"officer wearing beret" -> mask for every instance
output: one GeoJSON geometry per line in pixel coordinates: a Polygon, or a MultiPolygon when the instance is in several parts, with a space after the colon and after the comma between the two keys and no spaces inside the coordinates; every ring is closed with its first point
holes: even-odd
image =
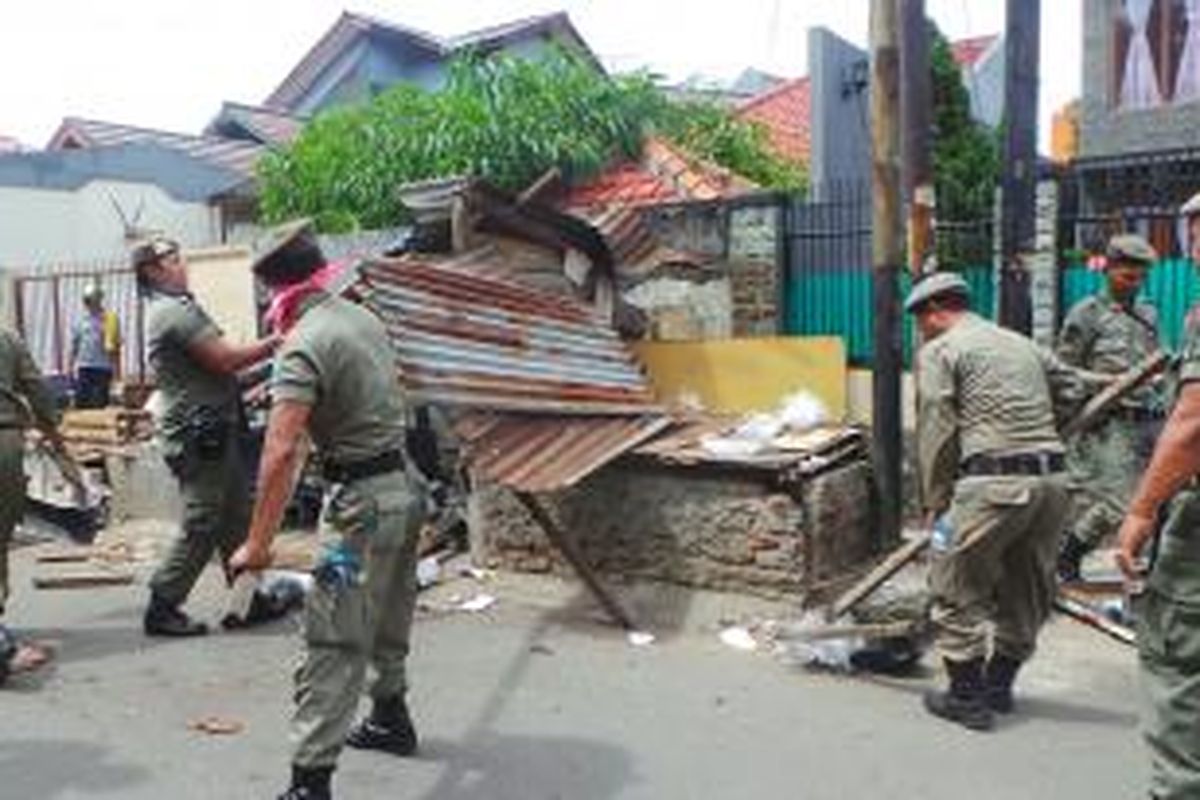
{"type": "MultiPolygon", "coordinates": [[[[1139,661],[1146,702],[1142,720],[1144,736],[1152,757],[1151,797],[1157,800],[1189,800],[1200,796],[1200,546],[1200,372],[1200,327],[1189,323],[1182,349],[1178,393],[1145,472],[1130,501],[1118,534],[1118,565],[1133,583],[1131,590],[1145,589],[1136,599],[1139,661]],[[1149,545],[1162,521],[1155,547],[1149,545]],[[1142,556],[1151,556],[1148,566],[1142,556]]],[[[1189,227],[1191,258],[1200,265],[1200,193],[1180,209],[1189,227]]]]}
{"type": "MultiPolygon", "coordinates": [[[[232,345],[188,290],[188,270],[177,242],[157,238],[136,246],[131,256],[138,286],[145,299],[148,358],[166,407],[159,424],[165,460],[179,482],[184,507],[181,533],[174,541],[150,581],[151,596],[143,620],[145,633],[154,636],[193,636],[207,633],[207,627],[180,610],[199,576],[217,550],[226,561],[245,539],[250,507],[250,480],[242,450],[244,424],[236,373],[266,358],[279,343],[273,338],[242,346],[232,345]]],[[[250,620],[259,622],[264,615],[252,606],[250,620]]],[[[265,597],[256,601],[262,609],[265,597]]]]}
{"type": "Polygon", "coordinates": [[[918,354],[919,462],[924,507],[930,516],[950,525],[952,534],[948,547],[937,553],[929,576],[935,643],[949,673],[949,690],[927,693],[924,704],[930,713],[978,731],[993,727],[993,712],[1007,713],[1013,709],[1012,686],[1020,666],[1033,654],[1039,629],[1049,614],[1054,594],[1054,559],[1068,498],[1063,445],[1056,430],[1053,393],[1080,377],[1030,340],[969,312],[969,287],[957,273],[933,273],[916,283],[904,305],[915,317],[924,342],[918,354]]]}
{"type": "MultiPolygon", "coordinates": [[[[1165,399],[1159,385],[1145,385],[1123,399],[1103,420],[1073,441],[1067,455],[1072,479],[1073,509],[1057,562],[1059,575],[1065,581],[1079,580],[1081,558],[1116,532],[1137,479],[1145,467],[1163,420],[1165,399]]],[[[1061,361],[1095,372],[1122,373],[1138,365],[1159,350],[1158,315],[1155,307],[1137,298],[1147,273],[1158,257],[1154,249],[1141,236],[1126,234],[1112,237],[1106,252],[1105,284],[1101,292],[1078,302],[1067,314],[1055,349],[1061,361]]]]}
{"type": "Polygon", "coordinates": [[[321,527],[324,549],[314,573],[314,587],[306,603],[304,662],[296,674],[291,785],[280,800],[323,800],[331,796],[331,778],[343,744],[408,756],[416,750],[417,739],[406,704],[406,661],[415,596],[415,561],[418,530],[423,517],[423,501],[404,471],[405,408],[398,384],[394,351],[382,322],[364,307],[324,291],[313,278],[326,264],[310,227],[302,222],[279,229],[256,261],[254,271],[278,299],[295,303],[295,310],[281,312],[286,337],[276,357],[271,385],[271,408],[259,477],[259,489],[248,539],[232,560],[236,569],[260,570],[271,563],[270,546],[281,520],[301,454],[298,444],[306,432],[315,446],[328,484],[321,527]],[[369,665],[375,678],[368,688],[374,705],[369,717],[351,729],[369,665]]]}

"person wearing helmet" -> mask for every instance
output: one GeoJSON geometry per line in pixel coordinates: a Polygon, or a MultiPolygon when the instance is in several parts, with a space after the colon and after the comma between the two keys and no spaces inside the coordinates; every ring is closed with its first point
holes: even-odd
{"type": "Polygon", "coordinates": [[[950,539],[935,555],[929,578],[934,643],[946,666],[949,689],[926,694],[924,703],[929,713],[975,730],[989,730],[994,726],[994,714],[1013,711],[1013,684],[1019,669],[1034,653],[1038,632],[1051,610],[1055,589],[1054,560],[1069,498],[1064,448],[1057,431],[1054,397],[1064,387],[1073,388],[1084,376],[1027,338],[970,313],[968,284],[955,272],[930,273],[914,285],[904,305],[915,318],[924,343],[918,353],[918,454],[923,506],[929,518],[950,527],[950,539]]]}
{"type": "MultiPolygon", "coordinates": [[[[139,291],[146,297],[147,356],[166,407],[158,422],[166,462],[178,481],[184,506],[181,535],[173,542],[150,582],[150,599],[142,622],[147,636],[193,636],[207,633],[206,625],[192,620],[181,608],[206,565],[217,550],[225,563],[244,540],[249,519],[251,478],[242,451],[244,420],[237,373],[269,357],[279,342],[273,337],[243,346],[232,345],[188,290],[188,269],[177,242],[155,238],[134,248],[132,260],[139,291]]],[[[252,608],[247,618],[268,617],[252,608]]],[[[257,601],[261,609],[270,605],[265,598],[257,601]]]]}
{"type": "Polygon", "coordinates": [[[75,378],[75,406],[82,409],[104,408],[109,405],[113,378],[117,370],[120,343],[119,330],[115,315],[105,309],[103,291],[99,285],[94,284],[86,289],[82,297],[84,312],[72,329],[70,349],[71,364],[75,378]]]}
{"type": "MultiPolygon", "coordinates": [[[[1142,730],[1151,755],[1152,771],[1151,797],[1157,800],[1182,800],[1200,797],[1200,611],[1200,437],[1200,327],[1190,324],[1182,347],[1176,399],[1119,530],[1117,562],[1136,597],[1139,661],[1145,698],[1142,730]]],[[[1180,209],[1187,223],[1191,258],[1200,264],[1200,193],[1180,209]]]]}
{"type": "MultiPolygon", "coordinates": [[[[1164,417],[1165,397],[1160,384],[1147,384],[1126,396],[1106,417],[1070,444],[1069,463],[1073,486],[1073,510],[1059,554],[1058,573],[1063,581],[1079,581],[1081,560],[1085,555],[1116,532],[1137,479],[1145,467],[1164,417]]],[[[1091,371],[1118,374],[1138,366],[1160,349],[1156,307],[1137,298],[1147,273],[1159,257],[1151,245],[1138,235],[1124,234],[1112,237],[1106,251],[1105,284],[1102,292],[1077,302],[1066,315],[1055,350],[1062,361],[1091,371]]]]}

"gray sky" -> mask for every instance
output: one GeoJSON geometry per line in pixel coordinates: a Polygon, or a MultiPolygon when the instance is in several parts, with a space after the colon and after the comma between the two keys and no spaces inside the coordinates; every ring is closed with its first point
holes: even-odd
{"type": "MultiPolygon", "coordinates": [[[[433,0],[6,0],[0,32],[0,132],[42,147],[63,116],[71,115],[197,133],[217,111],[223,99],[260,103],[344,9],[375,15],[444,36],[523,16],[565,9],[590,45],[612,69],[647,66],[676,79],[698,72],[727,77],[749,65],[792,77],[806,72],[805,29],[820,24],[859,44],[866,45],[869,0],[433,0]]],[[[1080,93],[1081,0],[1043,1],[1041,86],[1042,142],[1047,142],[1049,112],[1080,93]]],[[[1000,32],[1004,23],[1004,0],[927,0],[928,11],[951,38],[1000,32]]]]}

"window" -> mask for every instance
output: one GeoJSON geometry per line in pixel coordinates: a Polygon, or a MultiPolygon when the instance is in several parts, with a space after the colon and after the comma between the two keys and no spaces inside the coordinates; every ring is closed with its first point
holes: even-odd
{"type": "Polygon", "coordinates": [[[1165,105],[1200,101],[1200,0],[1113,0],[1111,24],[1111,75],[1110,96],[1115,107],[1126,109],[1145,109],[1165,105]]]}

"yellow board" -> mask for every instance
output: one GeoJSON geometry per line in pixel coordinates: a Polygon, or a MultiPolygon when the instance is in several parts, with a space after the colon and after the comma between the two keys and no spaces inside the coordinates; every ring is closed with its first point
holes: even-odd
{"type": "Polygon", "coordinates": [[[767,337],[689,342],[641,342],[635,344],[635,350],[645,366],[661,402],[668,405],[690,404],[697,400],[707,411],[739,414],[756,411],[769,411],[778,407],[785,397],[805,389],[824,402],[833,418],[840,420],[845,417],[847,401],[847,373],[844,343],[840,337],[767,337]]]}

